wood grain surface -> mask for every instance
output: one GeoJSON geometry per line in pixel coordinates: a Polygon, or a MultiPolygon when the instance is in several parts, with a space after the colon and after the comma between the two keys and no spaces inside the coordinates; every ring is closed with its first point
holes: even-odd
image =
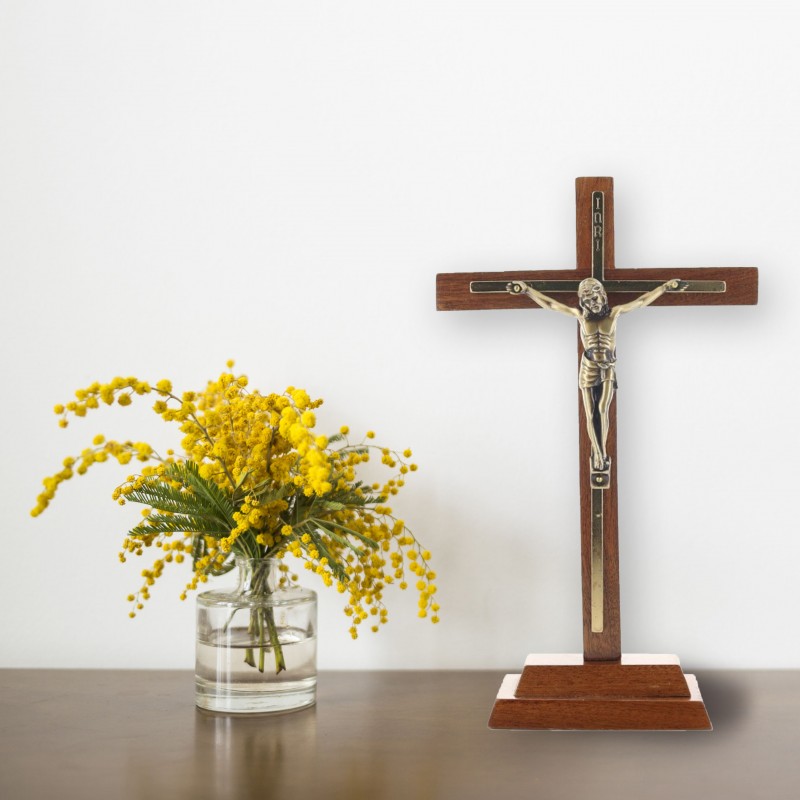
{"type": "MultiPolygon", "coordinates": [[[[0,797],[7,800],[233,800],[264,797],[268,800],[520,800],[533,797],[545,800],[570,800],[591,794],[592,800],[755,800],[796,800],[800,795],[800,761],[797,757],[797,721],[800,717],[800,671],[705,671],[697,676],[715,728],[711,733],[655,733],[508,731],[488,729],[487,723],[503,671],[388,671],[322,672],[316,707],[295,713],[250,718],[199,712],[194,705],[194,675],[188,670],[26,670],[0,670],[0,797]]],[[[349,647],[334,630],[322,640],[329,647],[349,647]]],[[[389,630],[381,647],[393,646],[389,630]]]]}
{"type": "Polygon", "coordinates": [[[624,697],[521,698],[516,696],[517,675],[507,675],[494,705],[489,724],[491,728],[538,730],[711,730],[711,725],[694,676],[686,675],[690,693],[690,697],[624,697]]]}
{"type": "Polygon", "coordinates": [[[515,697],[522,698],[655,698],[659,697],[688,698],[690,693],[678,658],[655,655],[644,656],[631,663],[631,657],[624,653],[621,662],[597,661],[584,661],[580,663],[537,663],[535,656],[529,656],[515,690],[515,697]]]}

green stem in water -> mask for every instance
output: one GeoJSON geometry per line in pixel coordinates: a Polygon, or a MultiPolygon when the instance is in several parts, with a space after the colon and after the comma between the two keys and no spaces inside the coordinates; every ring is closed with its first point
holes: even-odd
{"type": "Polygon", "coordinates": [[[280,672],[286,670],[286,665],[281,644],[278,637],[277,628],[275,622],[272,607],[265,610],[269,632],[270,641],[273,647],[276,670],[276,675],[280,674],[280,672]]]}
{"type": "MultiPolygon", "coordinates": [[[[286,664],[272,608],[258,607],[251,611],[251,617],[248,629],[251,634],[257,633],[258,645],[258,671],[263,673],[265,668],[266,651],[271,648],[274,655],[276,670],[276,675],[286,669],[286,664]]],[[[245,662],[252,667],[256,667],[253,648],[247,648],[245,652],[245,662]]]]}
{"type": "MultiPolygon", "coordinates": [[[[266,650],[272,647],[277,675],[286,670],[286,664],[274,617],[274,613],[272,607],[259,605],[251,610],[248,631],[251,637],[257,635],[258,647],[258,671],[263,673],[265,668],[266,650]]],[[[252,596],[268,599],[271,594],[268,584],[269,566],[265,564],[257,569],[252,581],[252,596]]],[[[244,660],[250,666],[256,668],[254,648],[246,648],[244,660]]]]}
{"type": "Polygon", "coordinates": [[[256,612],[258,621],[259,641],[259,656],[258,669],[262,674],[264,671],[265,654],[264,639],[264,609],[260,608],[256,612]]]}
{"type": "MultiPolygon", "coordinates": [[[[250,646],[245,651],[245,655],[244,659],[245,663],[250,666],[255,668],[255,664],[253,650],[250,646]]],[[[254,622],[253,613],[251,612],[249,625],[248,626],[248,632],[251,637],[254,632],[254,622]]]]}

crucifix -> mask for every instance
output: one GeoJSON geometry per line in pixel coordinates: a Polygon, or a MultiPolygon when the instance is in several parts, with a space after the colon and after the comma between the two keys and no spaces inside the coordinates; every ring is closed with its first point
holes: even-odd
{"type": "Polygon", "coordinates": [[[710,729],[711,725],[694,676],[684,674],[675,655],[625,654],[621,652],[616,461],[616,332],[621,315],[649,306],[756,304],[758,276],[755,268],[616,269],[614,261],[614,212],[613,179],[601,177],[585,177],[576,179],[577,269],[437,274],[437,310],[543,308],[576,318],[578,325],[579,447],[583,621],[583,654],[530,655],[520,675],[507,675],[498,694],[489,723],[492,728],[557,729],[710,729]]]}

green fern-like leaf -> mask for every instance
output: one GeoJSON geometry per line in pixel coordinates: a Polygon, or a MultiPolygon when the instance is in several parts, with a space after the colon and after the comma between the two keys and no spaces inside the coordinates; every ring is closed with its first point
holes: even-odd
{"type": "Polygon", "coordinates": [[[174,533],[191,533],[211,536],[218,539],[227,536],[231,530],[222,527],[217,519],[194,515],[178,514],[164,515],[153,512],[146,520],[130,530],[129,536],[137,538],[151,534],[174,533]]]}
{"type": "Polygon", "coordinates": [[[311,526],[303,529],[311,532],[315,528],[322,531],[329,537],[343,547],[350,549],[361,558],[367,552],[339,534],[332,528],[327,527],[324,522],[314,521],[311,526]]]}
{"type": "Polygon", "coordinates": [[[166,484],[159,480],[153,480],[127,495],[126,500],[146,505],[165,513],[195,513],[205,515],[218,515],[216,506],[209,503],[204,498],[166,484]]]}
{"type": "Polygon", "coordinates": [[[199,471],[199,466],[193,461],[182,461],[169,465],[165,473],[166,477],[178,481],[183,485],[194,489],[198,496],[203,497],[211,506],[215,507],[221,516],[232,528],[235,524],[233,517],[235,508],[231,499],[215,482],[202,477],[199,471]]]}
{"type": "Polygon", "coordinates": [[[354,530],[332,520],[328,520],[316,518],[310,518],[309,521],[323,528],[334,528],[344,532],[344,534],[355,537],[372,549],[376,549],[379,545],[376,541],[354,530]]]}
{"type": "Polygon", "coordinates": [[[227,536],[235,525],[233,515],[235,508],[232,501],[216,483],[201,476],[198,465],[193,462],[179,462],[168,466],[163,475],[147,479],[142,486],[126,495],[127,500],[150,506],[155,512],[129,532],[130,537],[139,538],[152,534],[185,533],[195,534],[195,550],[200,549],[200,555],[192,554],[196,562],[205,552],[202,536],[211,536],[218,539],[227,536]]]}

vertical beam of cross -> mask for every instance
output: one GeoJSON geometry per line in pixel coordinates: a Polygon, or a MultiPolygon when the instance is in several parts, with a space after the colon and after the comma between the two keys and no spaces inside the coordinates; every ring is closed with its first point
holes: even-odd
{"type": "MultiPolygon", "coordinates": [[[[591,452],[583,401],[578,391],[579,419],[579,471],[581,506],[581,563],[583,610],[583,643],[585,660],[618,660],[621,656],[617,491],[616,401],[611,405],[607,452],[612,464],[607,485],[602,488],[591,486],[592,473],[587,468],[591,452]]],[[[578,272],[605,281],[606,271],[614,270],[614,211],[613,180],[609,178],[579,178],[576,182],[576,264],[578,272]]],[[[579,364],[583,349],[578,331],[578,352],[579,364]]]]}

